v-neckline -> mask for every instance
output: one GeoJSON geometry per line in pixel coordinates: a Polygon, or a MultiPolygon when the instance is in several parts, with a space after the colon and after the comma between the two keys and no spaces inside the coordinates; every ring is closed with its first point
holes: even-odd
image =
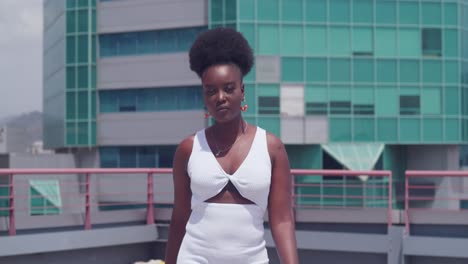
{"type": "Polygon", "coordinates": [[[231,177],[235,175],[243,166],[246,161],[249,157],[255,143],[255,142],[257,139],[258,129],[259,131],[258,127],[255,127],[255,133],[254,138],[252,141],[247,154],[242,161],[237,169],[231,174],[227,173],[218,160],[211,149],[208,143],[206,132],[206,129],[205,129],[203,134],[204,136],[204,140],[208,149],[210,153],[211,158],[212,157],[219,168],[224,174],[229,176],[231,177]]]}

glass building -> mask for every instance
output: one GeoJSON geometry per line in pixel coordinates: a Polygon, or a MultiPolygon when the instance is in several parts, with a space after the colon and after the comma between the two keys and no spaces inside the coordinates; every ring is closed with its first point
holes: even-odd
{"type": "MultiPolygon", "coordinates": [[[[256,65],[244,81],[249,109],[245,115],[246,121],[260,126],[280,137],[286,145],[292,168],[317,169],[385,169],[393,171],[398,192],[406,169],[459,169],[459,146],[468,143],[468,60],[468,2],[456,0],[224,0],[184,0],[167,3],[138,0],[49,0],[45,2],[44,73],[44,138],[46,146],[60,150],[77,152],[82,166],[121,167],[170,167],[176,145],[181,139],[208,124],[203,118],[203,103],[199,78],[189,70],[187,52],[196,35],[205,29],[222,26],[235,28],[243,33],[255,51],[256,65]]],[[[318,176],[309,176],[302,180],[317,182],[325,180],[318,176]]],[[[364,182],[370,179],[357,177],[355,181],[364,182]]]]}

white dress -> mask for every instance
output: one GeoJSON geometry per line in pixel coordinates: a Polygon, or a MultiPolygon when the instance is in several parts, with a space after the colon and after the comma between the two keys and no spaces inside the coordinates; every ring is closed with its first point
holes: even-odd
{"type": "Polygon", "coordinates": [[[204,130],[198,131],[194,139],[192,151],[187,168],[190,177],[192,194],[191,205],[192,211],[186,227],[186,232],[180,248],[177,260],[177,264],[259,264],[268,263],[268,259],[264,237],[263,217],[267,208],[271,177],[271,164],[267,146],[265,130],[257,127],[255,136],[250,149],[245,159],[233,174],[229,174],[224,171],[209,148],[204,130]],[[208,203],[204,201],[217,195],[230,181],[241,195],[255,204],[242,204],[208,203]]]}

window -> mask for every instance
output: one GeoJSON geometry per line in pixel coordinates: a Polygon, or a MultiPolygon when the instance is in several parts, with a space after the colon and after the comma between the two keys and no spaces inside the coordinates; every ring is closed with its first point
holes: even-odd
{"type": "Polygon", "coordinates": [[[420,96],[416,95],[401,95],[400,98],[400,114],[403,115],[419,115],[420,113],[420,96]]]}
{"type": "Polygon", "coordinates": [[[62,204],[60,190],[60,186],[58,180],[29,180],[30,202],[30,215],[52,215],[61,213],[62,204]]]}
{"type": "Polygon", "coordinates": [[[353,114],[358,115],[374,115],[374,105],[370,104],[354,104],[353,107],[353,114]]]}
{"type": "Polygon", "coordinates": [[[351,114],[351,102],[347,101],[331,101],[330,104],[330,113],[333,114],[351,114]]]}
{"type": "MultiPolygon", "coordinates": [[[[187,51],[198,34],[207,29],[204,27],[192,27],[190,28],[167,29],[161,30],[126,33],[103,34],[99,36],[100,46],[100,57],[121,56],[129,55],[150,54],[167,53],[187,51]]],[[[79,47],[78,53],[80,58],[80,45],[79,47]]]]}
{"type": "Polygon", "coordinates": [[[306,114],[309,115],[327,115],[327,111],[328,105],[327,103],[319,102],[307,102],[306,105],[306,114]]]}
{"type": "Polygon", "coordinates": [[[422,37],[421,35],[422,43],[422,55],[425,56],[429,56],[440,57],[442,54],[441,50],[442,44],[441,29],[437,28],[426,28],[422,29],[422,37]]]}
{"type": "Polygon", "coordinates": [[[258,103],[259,111],[258,109],[259,114],[279,114],[280,112],[279,101],[279,97],[275,96],[259,96],[258,99],[258,103]]]}

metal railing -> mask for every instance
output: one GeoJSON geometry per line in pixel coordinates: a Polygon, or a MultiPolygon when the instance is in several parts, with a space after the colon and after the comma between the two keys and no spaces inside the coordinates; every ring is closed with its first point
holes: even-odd
{"type": "Polygon", "coordinates": [[[468,210],[461,207],[462,201],[468,201],[468,188],[464,187],[463,179],[468,177],[468,171],[406,171],[405,184],[405,208],[404,212],[406,233],[410,235],[410,227],[412,223],[446,224],[455,223],[460,219],[460,223],[465,224],[468,214],[468,210]],[[422,213],[426,215],[421,215],[420,220],[413,219],[416,215],[422,213]]]}
{"type": "MultiPolygon", "coordinates": [[[[145,224],[155,224],[155,207],[171,208],[173,201],[172,169],[162,168],[150,169],[144,168],[114,169],[84,169],[0,169],[0,188],[8,191],[2,196],[0,191],[0,221],[2,215],[7,219],[8,233],[13,236],[17,234],[18,222],[24,223],[18,230],[25,229],[24,224],[29,220],[45,217],[44,221],[50,221],[55,218],[71,216],[76,218],[68,218],[63,225],[82,225],[85,230],[91,229],[93,225],[115,223],[118,216],[124,214],[123,209],[138,209],[141,213],[140,218],[136,217],[130,218],[134,221],[142,220],[144,212],[145,224]],[[81,216],[80,222],[74,219],[81,216]],[[112,215],[102,215],[106,213],[112,213],[112,215]]],[[[311,210],[340,210],[344,209],[359,210],[372,208],[387,214],[387,222],[389,227],[392,223],[392,176],[390,171],[355,171],[333,170],[311,170],[291,169],[292,205],[296,212],[311,210]]],[[[50,223],[46,225],[41,222],[35,228],[50,228],[50,223]]]]}

